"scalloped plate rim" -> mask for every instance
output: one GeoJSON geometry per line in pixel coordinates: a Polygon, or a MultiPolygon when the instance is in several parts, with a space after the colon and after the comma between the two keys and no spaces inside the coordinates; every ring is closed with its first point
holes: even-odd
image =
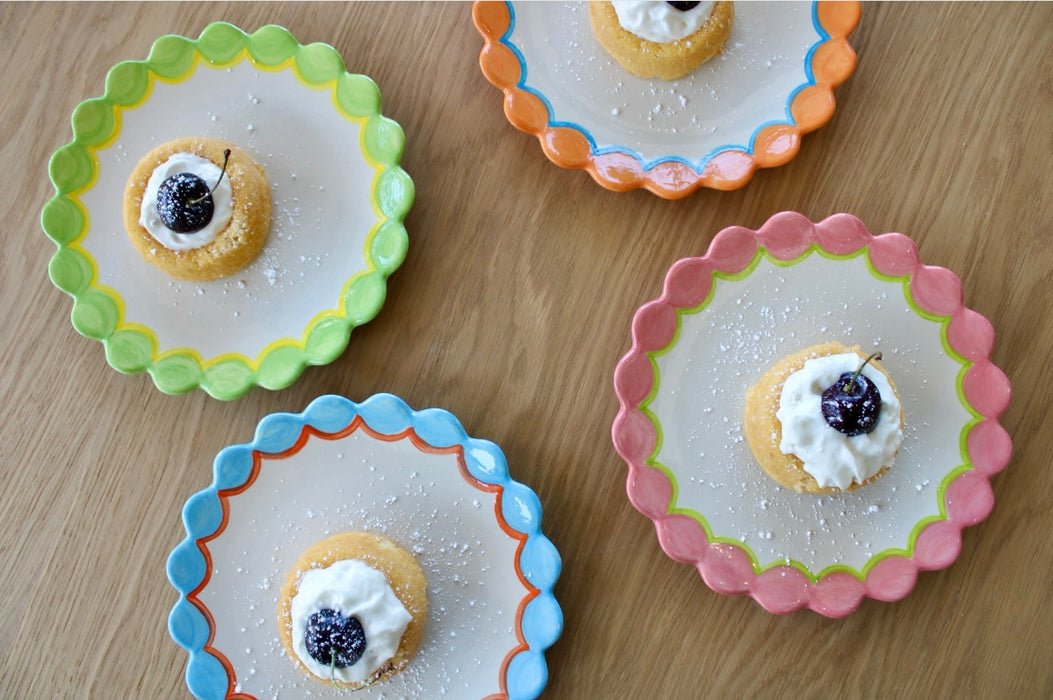
{"type": "MultiPolygon", "coordinates": [[[[898,266],[896,278],[905,278],[904,289],[917,313],[934,313],[932,306],[945,305],[947,324],[971,314],[989,325],[990,321],[963,305],[960,282],[949,270],[922,264],[912,240],[900,233],[872,235],[859,219],[850,214],[836,214],[816,223],[796,212],[786,211],[773,215],[757,230],[732,225],[718,232],[703,256],[679,259],[667,270],[663,294],[640,307],[633,316],[631,349],[618,361],[613,384],[620,406],[610,431],[615,450],[628,467],[626,490],[634,508],[653,521],[663,551],[674,560],[694,564],[708,587],[721,594],[746,594],[771,613],[783,614],[806,608],[828,617],[842,617],[854,612],[865,597],[891,602],[905,598],[914,588],[918,571],[948,568],[960,555],[962,530],[987,518],[994,503],[989,480],[1008,465],[1013,444],[998,419],[1010,401],[1011,389],[1008,378],[990,362],[990,349],[960,348],[947,332],[943,337],[944,344],[962,358],[962,377],[979,366],[991,376],[988,385],[959,384],[959,400],[977,419],[962,427],[962,442],[967,448],[965,469],[957,468],[948,473],[940,504],[944,517],[915,526],[937,554],[920,555],[915,540],[909,557],[889,553],[872,566],[866,566],[863,581],[837,567],[811,581],[792,566],[774,565],[759,571],[744,543],[722,537],[710,543],[699,521],[649,497],[637,479],[659,478],[664,488],[669,478],[649,462],[657,447],[652,447],[648,458],[641,459],[626,443],[634,437],[630,423],[644,399],[635,400],[627,395],[625,384],[635,378],[634,396],[641,394],[640,377],[650,373],[650,394],[654,391],[654,367],[645,371],[633,365],[655,350],[642,350],[637,322],[654,309],[695,309],[699,304],[683,305],[668,298],[677,291],[673,275],[684,263],[698,263],[712,279],[721,273],[738,276],[742,270],[723,270],[716,256],[730,240],[753,247],[750,258],[765,254],[792,265],[817,248],[833,257],[870,252],[875,241],[890,240],[892,245],[903,243],[889,257],[889,266],[898,266]],[[928,298],[920,302],[913,287],[921,275],[933,272],[958,283],[956,306],[953,290],[917,290],[928,298]],[[672,551],[668,537],[692,537],[691,553],[672,551]],[[960,482],[968,492],[961,505],[948,501],[948,491],[960,482]],[[979,469],[973,454],[987,450],[992,454],[979,469]],[[785,250],[773,252],[773,243],[785,232],[785,250]],[[836,243],[837,251],[823,244],[823,236],[836,243]],[[973,437],[980,425],[986,426],[974,443],[973,437]],[[728,556],[739,561],[738,569],[729,563],[728,556]],[[732,567],[731,579],[726,581],[727,565],[732,567]],[[752,568],[744,573],[742,559],[752,568]]],[[[662,347],[666,348],[676,343],[675,336],[662,347]]]]}
{"type": "MultiPolygon", "coordinates": [[[[516,617],[515,631],[518,645],[508,652],[498,672],[502,692],[529,699],[538,696],[547,683],[547,666],[543,655],[562,633],[564,615],[552,592],[563,565],[554,544],[541,532],[542,507],[533,490],[504,473],[488,473],[491,464],[479,460],[482,452],[491,463],[504,464],[503,452],[495,443],[469,437],[455,416],[444,409],[413,410],[398,396],[380,392],[358,403],[339,395],[328,394],[317,397],[300,414],[271,413],[260,420],[253,441],[229,446],[218,453],[211,485],[189,497],[183,510],[184,538],[170,553],[166,569],[169,582],[180,594],[170,613],[168,627],[171,639],[188,652],[187,683],[192,692],[206,690],[228,698],[237,681],[232,668],[214,654],[211,648],[214,621],[196,595],[208,585],[210,564],[201,572],[179,570],[183,549],[196,549],[209,561],[206,542],[221,534],[226,525],[226,505],[221,505],[224,514],[220,521],[187,518],[191,505],[202,500],[232,498],[250,486],[256,472],[220,488],[220,467],[226,456],[246,449],[262,455],[278,455],[298,451],[300,445],[318,434],[331,435],[363,428],[386,439],[408,440],[439,452],[455,450],[467,474],[482,485],[495,487],[495,505],[511,490],[528,498],[515,501],[526,523],[523,530],[513,525],[495,508],[500,528],[519,541],[516,550],[515,572],[525,592],[516,617]],[[208,635],[196,628],[188,632],[174,620],[183,616],[185,604],[205,613],[208,635]],[[199,665],[203,656],[226,669],[221,681],[199,665]],[[433,431],[445,440],[454,434],[452,444],[433,445],[422,435],[433,431]],[[319,423],[335,421],[343,427],[321,427],[319,423]],[[531,642],[526,636],[540,636],[540,641],[531,642]],[[399,425],[400,431],[390,432],[390,425],[399,425]]],[[[236,697],[249,698],[236,692],[236,697]]]]}
{"type": "Polygon", "coordinates": [[[401,265],[407,250],[404,220],[414,198],[413,182],[400,166],[405,136],[393,158],[366,151],[364,135],[368,124],[375,120],[401,132],[401,126],[383,115],[379,105],[379,89],[369,76],[350,73],[335,47],[317,42],[302,45],[285,27],[268,23],[250,34],[227,22],[217,21],[206,25],[197,39],[167,33],[154,41],[146,59],[121,61],[107,72],[105,94],[80,101],[70,118],[74,137],[52,154],[48,174],[55,191],[41,211],[41,227],[57,248],[49,261],[49,276],[53,285],[74,299],[71,318],[78,333],[104,344],[107,363],[122,374],[148,374],[162,393],[181,394],[200,388],[219,400],[237,399],[256,386],[278,390],[296,381],[307,366],[329,364],[342,354],[354,328],[368,322],[380,312],[386,294],[381,292],[379,301],[350,311],[344,301],[357,285],[372,284],[374,279],[386,290],[387,280],[401,265]],[[94,187],[98,174],[98,159],[93,153],[118,139],[121,129],[120,111],[149,100],[154,81],[179,82],[188,79],[199,68],[223,68],[246,60],[266,72],[293,70],[301,84],[321,85],[303,74],[296,62],[297,55],[322,48],[339,63],[344,78],[364,79],[377,96],[377,109],[363,117],[352,115],[336,102],[337,80],[330,81],[335,110],[358,125],[363,156],[374,171],[369,194],[377,219],[371,223],[360,269],[352,271],[333,307],[316,312],[298,337],[274,338],[252,359],[238,352],[222,352],[206,359],[196,349],[180,345],[159,350],[156,333],[147,325],[124,320],[124,300],[117,291],[99,284],[97,262],[79,243],[91,234],[90,214],[78,196],[94,187]],[[107,298],[115,320],[104,334],[89,333],[76,326],[78,305],[90,298],[107,298]],[[104,104],[116,115],[110,136],[102,140],[77,133],[77,112],[104,104]],[[111,75],[131,69],[143,69],[149,78],[142,94],[130,105],[111,93],[111,75]],[[192,59],[178,77],[164,76],[150,68],[164,63],[153,54],[173,42],[188,45],[192,59]],[[256,57],[249,47],[254,38],[280,34],[296,46],[289,55],[276,63],[256,57]],[[86,185],[72,189],[62,187],[61,179],[84,179],[61,171],[63,157],[89,157],[91,173],[86,185]],[[110,356],[130,336],[140,347],[149,346],[149,361],[124,365],[110,356]],[[90,281],[78,280],[67,290],[54,269],[70,256],[90,271],[90,281]],[[206,39],[222,33],[236,51],[226,62],[204,55],[215,51],[201,48],[206,39]],[[72,207],[81,220],[78,234],[70,236],[67,222],[48,224],[49,212],[72,207]],[[386,243],[394,242],[395,255],[381,263],[371,250],[383,228],[386,243]],[[320,353],[308,349],[312,332],[321,329],[339,336],[336,343],[331,336],[320,353]],[[173,381],[164,381],[159,377],[168,365],[192,364],[197,370],[188,379],[176,366],[173,381]],[[380,200],[384,187],[402,187],[392,200],[395,212],[383,212],[380,200]],[[210,375],[211,367],[236,364],[234,373],[210,375]],[[272,377],[260,376],[267,361],[280,368],[272,377]]]}
{"type": "Polygon", "coordinates": [[[854,72],[857,57],[846,39],[858,26],[862,5],[859,1],[834,2],[819,0],[811,2],[812,21],[820,39],[807,52],[805,67],[807,81],[793,89],[787,97],[785,108],[786,121],[765,121],[754,129],[749,139],[749,151],[743,151],[732,144],[714,148],[700,159],[697,167],[690,160],[675,154],[657,157],[645,162],[634,150],[623,146],[595,147],[595,140],[585,126],[576,123],[552,121],[549,100],[537,89],[524,84],[521,88],[523,61],[521,51],[506,38],[514,23],[513,0],[474,0],[473,23],[485,42],[478,59],[484,76],[505,94],[505,114],[513,126],[537,137],[547,158],[560,167],[585,170],[600,185],[615,192],[643,188],[662,198],[673,199],[684,197],[701,187],[723,190],[737,189],[746,185],[758,168],[777,167],[796,157],[800,137],[826,124],[833,117],[833,108],[828,112],[808,112],[797,123],[792,113],[799,104],[797,98],[807,88],[818,88],[833,104],[833,90],[854,72]],[[516,124],[512,117],[515,100],[525,94],[532,95],[543,103],[549,115],[544,125],[526,127],[516,124]],[[518,78],[506,85],[499,84],[487,70],[500,59],[487,53],[494,44],[506,47],[516,58],[518,78]],[[792,133],[797,142],[788,153],[779,151],[758,155],[753,151],[760,134],[770,129],[784,134],[792,133]],[[608,168],[597,163],[608,156],[624,156],[634,161],[644,174],[622,182],[606,174],[608,168]],[[817,80],[816,75],[817,54],[822,46],[830,46],[843,66],[844,74],[830,80],[817,80]],[[588,146],[588,155],[582,160],[570,152],[560,153],[558,131],[567,129],[577,132],[588,146]],[[503,4],[509,16],[502,26],[489,28],[481,17],[482,5],[503,4]],[[745,171],[740,166],[734,176],[725,176],[721,168],[709,168],[722,156],[747,160],[745,171]],[[838,15],[833,27],[823,23],[820,6],[838,15]],[[674,174],[666,179],[664,172],[665,166],[673,166],[674,174]]]}

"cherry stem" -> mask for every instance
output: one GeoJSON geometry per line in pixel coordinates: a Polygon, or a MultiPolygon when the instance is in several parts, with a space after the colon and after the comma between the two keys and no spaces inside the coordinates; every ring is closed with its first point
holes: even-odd
{"type": "Polygon", "coordinates": [[[849,394],[854,391],[856,381],[863,369],[870,361],[875,359],[879,361],[883,358],[880,351],[871,354],[870,356],[866,358],[859,368],[845,386],[845,393],[849,394]]]}
{"type": "Polygon", "coordinates": [[[208,192],[208,193],[197,198],[186,201],[187,206],[194,206],[205,200],[205,198],[211,196],[212,194],[218,186],[222,179],[228,164],[231,151],[229,148],[224,150],[224,159],[220,175],[215,184],[208,192]]]}

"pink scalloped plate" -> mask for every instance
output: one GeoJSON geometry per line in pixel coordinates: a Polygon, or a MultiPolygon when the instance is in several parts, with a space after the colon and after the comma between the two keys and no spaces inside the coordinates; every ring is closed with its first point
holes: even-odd
{"type": "Polygon", "coordinates": [[[600,185],[615,192],[643,188],[665,199],[683,198],[701,187],[728,191],[746,185],[758,168],[782,166],[797,155],[803,135],[829,122],[835,110],[834,89],[852,75],[857,57],[847,40],[862,16],[860,2],[737,2],[734,23],[722,54],[704,63],[686,77],[673,81],[645,80],[629,74],[613,61],[594,37],[584,2],[478,2],[473,5],[473,21],[484,42],[478,61],[485,78],[502,91],[505,116],[514,127],[537,138],[547,159],[564,168],[585,170],[600,185]]]}
{"type": "Polygon", "coordinates": [[[913,589],[919,571],[948,568],[960,554],[962,529],[986,519],[995,503],[990,479],[1007,465],[1012,453],[1011,439],[998,420],[1010,401],[1011,387],[1006,375],[990,361],[995,332],[987,318],[963,306],[963,285],[952,271],[922,263],[914,240],[900,233],[872,235],[858,218],[840,213],[815,224],[796,212],[773,215],[758,231],[733,226],[718,232],[704,256],[678,260],[667,273],[662,295],[638,309],[632,323],[632,348],[617,364],[613,382],[621,406],[611,429],[614,446],[628,466],[627,493],[634,507],[653,521],[663,550],[674,560],[696,566],[707,586],[720,593],[749,595],[768,611],[781,614],[805,608],[833,618],[853,613],[865,597],[886,601],[902,600],[913,589]],[[777,485],[757,466],[742,432],[743,393],[780,357],[826,339],[883,351],[882,363],[894,379],[904,410],[904,440],[892,469],[873,483],[850,493],[819,496],[793,493],[777,485]]]}

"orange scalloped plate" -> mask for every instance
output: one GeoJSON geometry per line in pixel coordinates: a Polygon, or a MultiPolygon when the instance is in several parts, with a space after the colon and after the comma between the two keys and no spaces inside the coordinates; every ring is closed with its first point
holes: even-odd
{"type": "Polygon", "coordinates": [[[862,15],[860,2],[737,2],[735,23],[722,53],[678,81],[642,80],[627,73],[605,53],[591,32],[585,3],[486,2],[474,2],[473,22],[485,41],[478,61],[486,78],[503,92],[504,111],[513,127],[536,136],[545,155],[560,167],[585,170],[601,186],[618,192],[642,188],[668,200],[684,197],[701,187],[731,191],[747,184],[757,169],[784,165],[797,154],[803,135],[829,122],[835,110],[833,90],[853,73],[857,56],[847,40],[862,15]]]}

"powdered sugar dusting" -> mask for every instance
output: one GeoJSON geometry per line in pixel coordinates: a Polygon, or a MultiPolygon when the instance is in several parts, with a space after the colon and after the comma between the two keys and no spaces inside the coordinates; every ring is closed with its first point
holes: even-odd
{"type": "Polygon", "coordinates": [[[342,692],[317,683],[302,675],[285,655],[275,627],[279,591],[290,566],[308,546],[340,531],[355,530],[384,533],[416,556],[428,580],[429,617],[418,655],[404,671],[376,686],[355,693],[356,698],[479,697],[500,691],[498,671],[504,658],[517,644],[514,626],[517,606],[526,593],[513,569],[517,541],[502,532],[493,514],[494,495],[475,488],[461,478],[456,456],[423,453],[406,439],[385,443],[358,431],[338,441],[311,439],[297,454],[282,460],[263,459],[257,481],[243,493],[229,500],[229,527],[209,545],[214,566],[212,580],[200,596],[216,617],[216,647],[228,656],[235,669],[241,691],[260,697],[343,697],[342,692]]]}
{"type": "Polygon", "coordinates": [[[658,355],[659,389],[651,407],[662,426],[662,441],[657,461],[672,470],[678,486],[677,507],[691,509],[705,518],[715,536],[739,539],[751,548],[762,567],[792,559],[816,573],[837,563],[859,568],[882,550],[908,547],[912,530],[922,518],[939,515],[937,485],[960,464],[959,433],[970,417],[957,401],[956,378],[962,366],[944,353],[938,323],[920,317],[907,305],[901,282],[877,280],[868,272],[864,256],[838,262],[815,254],[787,268],[763,259],[745,280],[716,280],[712,301],[699,313],[683,314],[680,335],[671,351],[658,355]],[[904,405],[904,441],[893,469],[868,486],[845,494],[818,496],[794,493],[777,486],[757,465],[742,432],[743,393],[779,358],[813,344],[834,339],[869,350],[880,349],[904,405]]]}
{"type": "Polygon", "coordinates": [[[228,68],[196,71],[186,82],[157,82],[148,101],[122,112],[121,132],[113,145],[99,151],[99,180],[81,198],[92,215],[92,233],[83,245],[99,264],[99,284],[115,289],[125,301],[125,321],[150,327],[158,337],[159,351],[190,347],[207,359],[234,352],[254,359],[266,347],[280,338],[301,339],[309,322],[322,312],[338,308],[347,280],[366,268],[366,239],[378,220],[371,202],[371,184],[376,173],[360,152],[359,125],[334,110],[330,92],[306,89],[290,71],[261,71],[245,61],[228,68]],[[192,134],[230,141],[248,152],[266,171],[272,197],[272,213],[267,243],[258,257],[241,271],[214,282],[189,284],[174,280],[143,260],[126,239],[120,205],[128,175],[140,157],[158,144],[192,134]]]}
{"type": "Polygon", "coordinates": [[[804,65],[811,47],[822,38],[813,28],[809,3],[736,3],[736,18],[723,52],[682,79],[674,81],[642,80],[628,73],[609,56],[592,34],[585,3],[518,3],[510,41],[519,48],[527,65],[527,84],[543,95],[552,109],[551,121],[583,125],[595,139],[597,149],[625,146],[639,153],[645,162],[674,155],[696,162],[717,147],[734,144],[747,149],[753,132],[764,123],[787,120],[787,98],[808,79],[804,65]]]}

